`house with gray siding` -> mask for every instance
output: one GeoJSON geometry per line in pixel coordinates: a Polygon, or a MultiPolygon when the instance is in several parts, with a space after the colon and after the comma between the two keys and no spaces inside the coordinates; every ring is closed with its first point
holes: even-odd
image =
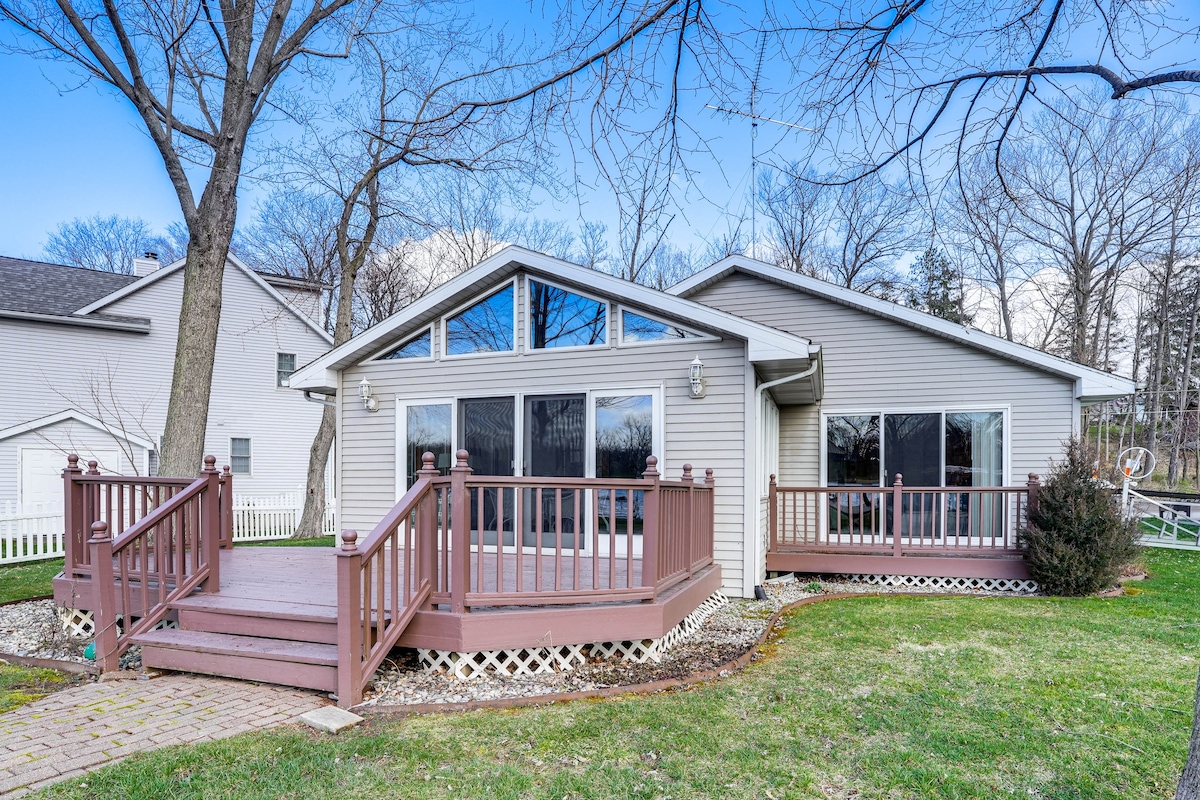
{"type": "MultiPolygon", "coordinates": [[[[102,474],[153,476],[170,393],[183,283],[183,261],[164,266],[154,259],[137,259],[133,275],[123,275],[0,256],[0,383],[8,390],[0,410],[0,507],[62,506],[62,472],[70,452],[97,463],[102,474]]],[[[283,277],[258,274],[231,256],[227,263],[205,450],[232,468],[238,493],[266,495],[296,491],[305,481],[309,445],[320,418],[321,407],[286,387],[291,371],[326,351],[332,341],[314,317],[320,312],[320,288],[283,277]]]]}
{"type": "MultiPolygon", "coordinates": [[[[1132,393],[1133,382],[900,306],[739,256],[727,258],[663,293],[528,250],[511,246],[417,302],[297,370],[291,387],[324,396],[337,407],[337,490],[341,528],[372,529],[417,481],[425,452],[444,476],[463,450],[475,475],[605,480],[640,478],[651,454],[659,475],[688,482],[710,470],[713,496],[712,549],[725,593],[749,597],[770,572],[801,571],[997,580],[1026,579],[1015,534],[1037,493],[1037,479],[1079,426],[1082,406],[1132,393]]],[[[617,498],[570,510],[579,541],[517,539],[518,524],[504,516],[541,510],[472,506],[482,529],[513,530],[502,542],[494,532],[491,546],[518,551],[543,546],[587,551],[591,527],[602,526],[617,498]]],[[[635,523],[630,522],[619,552],[641,554],[635,523]]],[[[620,514],[640,515],[640,492],[631,492],[620,514]]]]}

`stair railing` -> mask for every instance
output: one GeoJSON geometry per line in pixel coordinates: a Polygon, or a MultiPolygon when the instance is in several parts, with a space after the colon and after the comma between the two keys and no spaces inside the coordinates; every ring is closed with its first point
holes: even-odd
{"type": "Polygon", "coordinates": [[[342,545],[338,552],[337,590],[338,594],[338,704],[348,708],[361,702],[365,684],[395,645],[414,616],[430,597],[437,553],[435,536],[437,527],[436,496],[432,481],[439,476],[432,453],[425,453],[417,481],[360,545],[356,530],[344,530],[341,535],[342,545]]]}
{"type": "Polygon", "coordinates": [[[215,468],[215,458],[206,455],[202,475],[112,539],[106,520],[93,521],[88,545],[95,592],[94,610],[96,663],[103,672],[118,669],[120,656],[127,650],[133,637],[152,630],[166,617],[171,603],[197,590],[215,593],[219,588],[219,552],[221,541],[220,475],[215,468]]]}

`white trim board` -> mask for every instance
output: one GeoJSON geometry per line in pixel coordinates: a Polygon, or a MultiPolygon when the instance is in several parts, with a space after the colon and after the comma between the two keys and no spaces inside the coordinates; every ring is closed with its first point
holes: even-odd
{"type": "Polygon", "coordinates": [[[689,297],[736,272],[759,278],[940,336],[992,354],[1076,381],[1076,397],[1088,404],[1126,396],[1136,391],[1134,381],[1055,356],[913,309],[742,256],[730,256],[667,289],[668,294],[680,297],[689,297]]]}
{"type": "Polygon", "coordinates": [[[12,426],[0,430],[0,440],[6,439],[45,427],[69,420],[75,421],[93,428],[111,436],[139,446],[147,450],[153,450],[156,446],[154,442],[139,436],[118,430],[106,425],[102,421],[74,409],[69,409],[12,426]]]}
{"type": "MultiPolygon", "coordinates": [[[[86,316],[147,287],[183,269],[187,259],[180,259],[109,294],[74,312],[74,317],[86,316]]],[[[273,287],[230,252],[226,262],[238,268],[279,304],[285,308],[328,343],[332,345],[333,339],[320,325],[298,309],[273,287]]]]}
{"type": "Polygon", "coordinates": [[[296,389],[335,392],[338,386],[337,372],[365,359],[382,347],[381,341],[401,335],[412,324],[472,290],[482,297],[487,290],[477,286],[493,274],[501,274],[505,280],[511,271],[523,271],[574,287],[585,287],[589,293],[637,307],[653,309],[656,314],[745,340],[751,362],[782,360],[809,360],[817,357],[821,350],[807,339],[700,304],[555,258],[514,246],[509,246],[470,270],[452,279],[411,305],[294,372],[291,386],[296,389]]]}

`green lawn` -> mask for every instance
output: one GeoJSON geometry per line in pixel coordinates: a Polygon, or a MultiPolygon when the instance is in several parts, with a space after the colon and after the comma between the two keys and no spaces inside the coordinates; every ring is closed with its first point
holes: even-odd
{"type": "Polygon", "coordinates": [[[0,662],[0,714],[38,699],[52,692],[65,687],[75,680],[70,676],[53,670],[22,667],[0,662]]]}
{"type": "Polygon", "coordinates": [[[809,605],[790,615],[785,633],[766,658],[735,677],[688,691],[573,703],[543,708],[392,720],[378,719],[335,738],[290,727],[203,745],[145,753],[89,776],[48,790],[41,797],[120,798],[662,798],[1084,798],[1170,798],[1186,752],[1200,643],[1200,553],[1156,550],[1144,558],[1154,577],[1138,585],[1139,594],[1113,599],[866,598],[809,605]]]}
{"type": "Polygon", "coordinates": [[[51,581],[63,568],[63,558],[37,561],[4,566],[0,567],[0,603],[8,602],[53,594],[51,581]]]}

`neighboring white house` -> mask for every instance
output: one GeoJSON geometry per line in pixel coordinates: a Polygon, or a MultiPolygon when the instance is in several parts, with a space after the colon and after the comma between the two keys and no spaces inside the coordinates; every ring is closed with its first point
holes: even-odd
{"type": "MultiPolygon", "coordinates": [[[[844,494],[876,501],[900,471],[909,486],[936,487],[979,525],[980,508],[999,508],[981,494],[1024,483],[1029,472],[1044,472],[1080,423],[1080,406],[1130,394],[1133,382],[924,314],[742,257],[728,258],[665,293],[512,246],[304,367],[293,376],[292,387],[337,397],[339,526],[371,530],[413,482],[424,451],[432,451],[444,471],[457,448],[467,449],[476,474],[608,478],[635,478],[652,452],[665,476],[678,477],[685,463],[715,470],[714,552],[727,591],[749,597],[768,569],[768,476],[795,487],[848,486],[844,494]]],[[[942,530],[918,528],[916,543],[943,544],[942,530]]],[[[960,537],[978,549],[992,546],[978,532],[960,537]]],[[[877,542],[898,553],[871,516],[877,542]]],[[[862,504],[852,506],[852,518],[863,524],[862,504]]]]}
{"type": "MultiPolygon", "coordinates": [[[[30,510],[45,504],[62,506],[62,469],[70,452],[98,461],[103,473],[154,475],[170,391],[183,284],[183,261],[162,267],[155,259],[137,259],[134,275],[122,275],[0,256],[0,382],[6,396],[0,407],[0,510],[11,504],[30,510]]],[[[331,340],[318,322],[321,287],[290,278],[258,274],[231,256],[226,266],[205,451],[233,469],[237,494],[270,495],[296,491],[305,481],[309,449],[322,409],[285,385],[292,370],[328,350],[331,340]]]]}

